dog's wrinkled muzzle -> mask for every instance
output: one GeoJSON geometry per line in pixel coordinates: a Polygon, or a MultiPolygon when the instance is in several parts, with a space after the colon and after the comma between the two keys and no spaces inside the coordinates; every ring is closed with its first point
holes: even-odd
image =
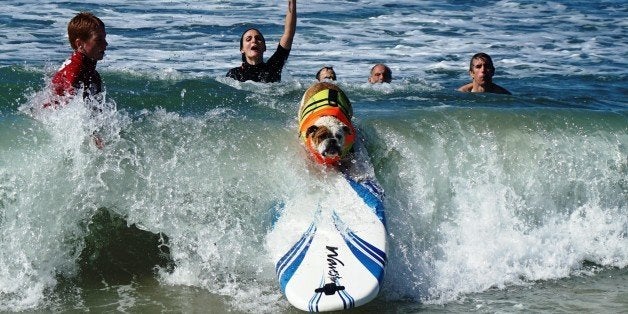
{"type": "Polygon", "coordinates": [[[322,153],[323,157],[329,157],[340,156],[341,154],[341,148],[338,144],[338,142],[334,139],[330,139],[328,145],[322,153]]]}
{"type": "Polygon", "coordinates": [[[328,154],[323,155],[316,150],[313,145],[310,138],[306,138],[306,142],[305,145],[306,149],[311,155],[317,163],[325,165],[338,165],[341,160],[340,151],[334,155],[328,154]]]}
{"type": "Polygon", "coordinates": [[[323,152],[323,156],[325,157],[329,157],[338,156],[340,155],[340,149],[339,149],[336,147],[332,147],[327,149],[323,152]]]}

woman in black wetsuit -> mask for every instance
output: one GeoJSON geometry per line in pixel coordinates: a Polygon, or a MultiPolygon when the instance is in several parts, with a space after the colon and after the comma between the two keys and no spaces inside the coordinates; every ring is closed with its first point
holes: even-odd
{"type": "Polygon", "coordinates": [[[289,55],[296,29],[297,14],[296,13],[296,0],[288,0],[288,9],[286,14],[284,31],[276,51],[265,63],[263,59],[263,55],[266,50],[266,45],[264,37],[259,30],[252,28],[245,31],[242,36],[240,42],[240,51],[242,55],[242,66],[230,69],[226,76],[242,82],[249,80],[268,83],[281,81],[281,73],[284,65],[289,55]]]}

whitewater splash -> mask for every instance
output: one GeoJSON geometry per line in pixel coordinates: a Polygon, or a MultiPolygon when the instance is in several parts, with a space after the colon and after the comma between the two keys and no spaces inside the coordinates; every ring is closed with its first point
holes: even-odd
{"type": "MultiPolygon", "coordinates": [[[[162,109],[118,110],[110,103],[100,119],[94,119],[89,103],[77,99],[59,111],[39,113],[27,106],[8,123],[2,123],[4,137],[0,180],[2,238],[0,286],[4,311],[46,307],[60,282],[83,277],[78,263],[95,213],[103,207],[144,231],[166,235],[174,268],[158,267],[155,276],[163,285],[193,286],[226,298],[230,307],[245,311],[289,309],[275,282],[273,266],[264,246],[272,221],[271,207],[302,192],[303,181],[317,184],[297,139],[293,112],[300,93],[300,85],[285,84],[272,101],[245,84],[254,93],[245,95],[236,89],[214,100],[205,111],[197,109],[182,113],[162,109]],[[105,149],[95,149],[90,136],[96,131],[105,137],[105,149]]],[[[358,120],[377,177],[386,192],[386,211],[390,241],[389,263],[381,297],[386,300],[411,300],[442,305],[474,292],[587,273],[587,263],[608,267],[626,267],[628,256],[626,249],[626,173],[625,145],[628,141],[622,114],[586,111],[556,115],[556,109],[511,108],[507,111],[486,108],[411,106],[412,96],[410,100],[384,104],[398,109],[387,113],[355,100],[358,120]]],[[[358,94],[363,85],[347,85],[348,94],[358,94]]],[[[405,96],[406,87],[382,92],[405,96]]]]}
{"type": "Polygon", "coordinates": [[[110,109],[98,119],[91,118],[90,110],[81,99],[73,101],[61,110],[42,114],[40,98],[34,95],[34,105],[26,105],[21,108],[30,115],[37,116],[40,120],[32,120],[22,117],[12,122],[12,131],[5,133],[9,140],[9,146],[4,146],[2,156],[3,166],[0,170],[0,188],[2,216],[2,251],[0,261],[2,265],[2,310],[15,310],[31,308],[41,302],[46,290],[54,287],[57,282],[57,275],[70,277],[76,275],[77,267],[75,263],[80,252],[80,241],[84,234],[82,225],[87,222],[91,212],[98,207],[97,191],[103,188],[102,181],[98,180],[99,170],[95,165],[99,158],[90,153],[97,149],[90,144],[90,135],[102,126],[113,113],[110,109]]]}
{"type": "MultiPolygon", "coordinates": [[[[298,100],[320,66],[333,65],[356,110],[356,124],[363,132],[377,176],[385,191],[390,242],[389,266],[379,302],[399,309],[405,304],[454,304],[472,294],[523,285],[619,268],[620,277],[627,264],[628,129],[623,92],[625,69],[622,1],[537,3],[503,1],[485,4],[402,1],[332,2],[337,19],[329,21],[329,3],[315,0],[301,6],[297,34],[282,84],[264,85],[231,82],[223,78],[227,70],[240,62],[237,39],[244,28],[257,25],[273,45],[281,32],[282,6],[239,1],[220,3],[172,3],[147,7],[133,1],[111,1],[107,7],[93,7],[107,25],[110,46],[99,68],[107,89],[105,103],[116,108],[93,120],[88,104],[79,101],[62,110],[39,115],[21,107],[69,54],[65,29],[68,20],[83,3],[44,1],[29,7],[16,0],[3,3],[0,66],[0,259],[0,310],[103,309],[90,302],[120,302],[120,309],[139,309],[131,304],[159,302],[172,292],[187,302],[188,287],[214,297],[220,309],[271,312],[291,309],[280,293],[264,245],[272,219],[268,208],[301,192],[300,184],[311,176],[296,137],[295,113],[298,100]],[[97,286],[88,298],[80,265],[82,250],[90,244],[89,225],[102,207],[121,218],[128,227],[166,236],[175,269],[158,268],[149,287],[166,292],[153,300],[146,296],[142,279],[113,288],[111,300],[97,286]],[[468,80],[468,57],[482,49],[493,55],[499,83],[515,93],[512,97],[460,94],[453,91],[468,80]],[[394,84],[373,86],[365,83],[369,67],[382,60],[393,68],[394,84]],[[90,136],[96,131],[106,139],[105,150],[93,147],[90,136]]],[[[526,296],[533,298],[540,291],[534,288],[526,296]]],[[[131,243],[122,243],[121,250],[130,249],[131,243]]]]}
{"type": "Polygon", "coordinates": [[[378,144],[373,152],[375,160],[388,161],[378,174],[393,204],[387,206],[393,243],[390,267],[397,270],[387,274],[392,278],[387,288],[402,296],[427,302],[446,303],[467,293],[534,281],[559,278],[590,271],[582,262],[621,268],[626,267],[626,232],[628,227],[626,178],[628,162],[625,153],[626,134],[619,115],[605,121],[613,128],[591,134],[588,130],[597,127],[586,124],[601,120],[583,120],[553,115],[549,121],[540,116],[517,116],[516,122],[498,114],[490,120],[464,119],[470,110],[450,108],[398,123],[373,123],[378,144]],[[411,285],[397,283],[406,281],[410,278],[411,285]]]}

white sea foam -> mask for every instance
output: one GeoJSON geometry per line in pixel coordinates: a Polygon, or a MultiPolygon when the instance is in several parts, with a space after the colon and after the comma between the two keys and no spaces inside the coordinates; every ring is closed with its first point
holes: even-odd
{"type": "MultiPolygon", "coordinates": [[[[79,101],[60,111],[50,112],[26,131],[25,139],[2,158],[11,159],[13,168],[0,170],[0,192],[10,196],[2,217],[5,222],[0,260],[6,265],[0,272],[0,287],[7,297],[2,309],[12,311],[39,307],[45,299],[45,291],[56,286],[56,275],[73,277],[85,224],[96,207],[106,206],[149,231],[166,233],[170,238],[170,248],[177,267],[172,274],[161,270],[161,284],[192,286],[226,298],[234,310],[278,312],[289,307],[279,292],[268,247],[270,222],[268,209],[281,200],[299,202],[288,218],[296,221],[313,213],[298,211],[299,206],[309,209],[307,195],[302,198],[305,181],[328,192],[307,168],[307,160],[283,117],[269,128],[267,115],[257,120],[233,108],[217,108],[198,118],[160,109],[146,110],[129,125],[123,117],[106,122],[123,129],[124,137],[112,139],[103,153],[89,148],[89,111],[79,101]],[[41,141],[36,145],[28,145],[30,137],[41,141]]],[[[611,267],[626,267],[626,208],[620,197],[624,158],[617,143],[625,142],[625,134],[608,135],[601,132],[580,137],[578,125],[563,132],[524,131],[535,124],[520,120],[521,126],[486,128],[491,119],[471,120],[463,113],[441,109],[421,112],[421,119],[381,120],[365,127],[371,130],[371,152],[379,163],[379,179],[389,187],[385,204],[390,236],[387,272],[382,297],[390,300],[413,299],[433,303],[447,303],[467,293],[578,274],[584,260],[611,267]]],[[[133,308],[136,291],[121,289],[119,309],[133,308]]],[[[285,104],[267,104],[253,98],[257,106],[280,107],[285,104]]]]}
{"type": "Polygon", "coordinates": [[[404,167],[391,178],[396,188],[388,191],[388,196],[396,201],[387,207],[390,229],[393,236],[391,266],[396,271],[387,273],[388,289],[402,296],[421,299],[431,303],[446,303],[467,293],[534,281],[561,278],[586,271],[581,262],[588,261],[601,265],[623,268],[627,266],[628,248],[625,234],[628,223],[626,212],[625,191],[621,190],[625,159],[617,142],[601,140],[595,135],[579,136],[563,132],[528,137],[518,132],[507,133],[484,132],[484,127],[471,124],[459,125],[451,114],[444,114],[410,126],[400,122],[397,129],[385,128],[378,130],[386,144],[385,154],[398,159],[404,167]],[[410,138],[406,132],[416,133],[412,141],[398,141],[399,138],[410,138]],[[583,153],[592,157],[586,158],[573,157],[583,153]],[[404,278],[412,278],[410,285],[404,278]],[[574,152],[575,147],[585,151],[574,152]],[[422,136],[427,131],[430,137],[422,136]],[[435,247],[430,242],[440,243],[435,247]]]}

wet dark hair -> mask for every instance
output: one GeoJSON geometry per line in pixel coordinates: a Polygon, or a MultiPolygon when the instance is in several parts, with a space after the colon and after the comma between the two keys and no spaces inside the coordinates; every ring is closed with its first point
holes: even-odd
{"type": "Polygon", "coordinates": [[[490,69],[495,70],[492,59],[491,58],[488,54],[481,52],[473,55],[470,61],[469,66],[469,71],[473,71],[473,61],[479,59],[484,60],[487,64],[490,69]]]}
{"type": "Polygon", "coordinates": [[[329,66],[323,66],[316,74],[316,79],[320,81],[320,75],[322,71],[326,69],[331,70],[332,70],[333,77],[331,79],[335,81],[336,79],[336,75],[334,70],[333,67],[329,66]]]}
{"type": "MultiPolygon", "coordinates": [[[[265,39],[262,33],[256,28],[248,28],[250,29],[246,29],[242,34],[240,40],[240,50],[242,50],[243,46],[244,36],[248,31],[253,30],[257,31],[260,35],[265,44],[265,39]]],[[[243,52],[242,55],[242,61],[245,62],[246,62],[246,58],[243,52]]]]}

